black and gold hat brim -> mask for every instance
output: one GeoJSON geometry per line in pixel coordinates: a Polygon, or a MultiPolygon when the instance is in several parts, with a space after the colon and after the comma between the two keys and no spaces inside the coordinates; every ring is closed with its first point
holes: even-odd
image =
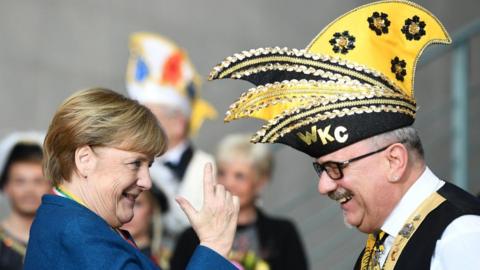
{"type": "MultiPolygon", "coordinates": [[[[377,134],[413,124],[415,118],[416,106],[414,101],[398,93],[380,88],[360,86],[350,86],[362,91],[339,95],[334,97],[312,97],[309,101],[291,110],[286,110],[263,126],[252,138],[252,142],[267,143],[283,143],[316,158],[354,143],[363,139],[377,134]]],[[[324,87],[336,87],[329,85],[325,85],[324,87]]]]}
{"type": "Polygon", "coordinates": [[[352,116],[330,119],[327,124],[323,123],[316,127],[317,134],[315,140],[311,137],[307,139],[307,134],[312,132],[312,126],[304,126],[278,139],[277,142],[291,147],[309,155],[314,158],[318,158],[370,137],[399,128],[412,125],[414,120],[410,117],[404,114],[400,114],[393,112],[383,112],[381,113],[372,113],[364,115],[360,117],[352,116]],[[299,140],[298,134],[303,134],[305,140],[299,140]],[[321,129],[322,138],[317,132],[321,129]],[[309,140],[310,144],[305,143],[309,140]]]}
{"type": "Polygon", "coordinates": [[[340,81],[344,82],[357,81],[362,84],[367,84],[375,86],[387,88],[397,92],[401,92],[397,85],[382,74],[366,67],[349,61],[325,55],[312,54],[308,53],[303,50],[283,48],[276,47],[272,48],[267,47],[237,53],[232,56],[228,57],[218,65],[213,68],[209,76],[209,80],[226,79],[224,78],[237,79],[248,81],[257,86],[270,83],[294,80],[332,81],[333,82],[340,81]]]}

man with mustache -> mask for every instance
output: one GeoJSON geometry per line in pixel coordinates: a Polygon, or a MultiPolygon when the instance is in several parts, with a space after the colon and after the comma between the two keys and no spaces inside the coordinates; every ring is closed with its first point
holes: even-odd
{"type": "Polygon", "coordinates": [[[421,141],[413,125],[417,108],[413,88],[415,66],[423,49],[431,43],[451,43],[450,37],[438,19],[427,10],[409,1],[382,1],[365,5],[343,15],[323,29],[304,50],[281,48],[264,48],[242,52],[227,58],[212,70],[210,79],[232,78],[246,80],[256,85],[231,106],[226,116],[226,122],[247,116],[268,121],[252,138],[253,142],[286,144],[314,158],[313,166],[319,177],[318,190],[340,204],[346,223],[370,235],[354,269],[480,269],[480,261],[477,254],[480,243],[480,201],[465,191],[436,177],[426,164],[421,141]]]}

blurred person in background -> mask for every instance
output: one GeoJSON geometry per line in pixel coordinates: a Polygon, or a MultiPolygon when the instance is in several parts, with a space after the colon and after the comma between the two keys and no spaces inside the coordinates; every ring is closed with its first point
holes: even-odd
{"type": "Polygon", "coordinates": [[[129,45],[130,51],[127,74],[127,90],[130,97],[138,101],[151,110],[164,129],[168,139],[167,152],[152,163],[151,172],[153,184],[152,193],[158,197],[159,192],[165,193],[168,203],[168,211],[161,217],[164,224],[164,234],[162,238],[162,256],[166,261],[170,257],[171,251],[179,233],[189,226],[188,219],[175,202],[175,197],[179,195],[185,197],[197,208],[201,207],[202,199],[202,181],[197,177],[202,174],[204,163],[213,163],[213,157],[195,147],[190,140],[191,136],[195,135],[205,119],[213,119],[216,115],[216,111],[205,101],[200,98],[200,87],[201,81],[188,57],[187,53],[173,42],[157,34],[142,32],[132,34],[129,45]]]}
{"type": "MultiPolygon", "coordinates": [[[[44,195],[31,228],[25,261],[25,270],[78,269],[109,269],[113,270],[128,269],[159,269],[152,261],[139,250],[130,234],[120,227],[133,219],[135,202],[141,193],[151,188],[152,184],[149,168],[155,158],[166,150],[166,137],[156,118],[146,107],[111,90],[99,88],[93,88],[74,93],[60,105],[51,122],[44,143],[44,174],[54,183],[53,194],[44,195]]],[[[232,245],[239,208],[238,198],[232,195],[222,186],[215,183],[212,166],[207,165],[204,172],[204,196],[203,207],[197,211],[184,197],[177,197],[177,201],[185,212],[201,241],[194,252],[187,269],[204,269],[235,270],[234,266],[225,259],[232,245]]]]}
{"type": "MultiPolygon", "coordinates": [[[[228,111],[227,120],[251,117],[267,121],[251,140],[260,143],[282,143],[311,156],[313,160],[313,168],[318,176],[318,191],[336,202],[343,213],[345,224],[369,235],[354,269],[374,269],[449,269],[480,270],[478,251],[480,247],[480,201],[470,193],[438,177],[428,168],[419,134],[413,126],[417,110],[413,86],[417,61],[427,45],[434,43],[451,43],[451,39],[440,21],[430,12],[417,4],[407,1],[380,1],[364,5],[342,15],[327,26],[302,50],[275,47],[246,51],[227,58],[212,70],[210,79],[232,78],[250,81],[258,86],[242,96],[228,111]]],[[[432,95],[439,94],[432,89],[432,95]]]]}
{"type": "MultiPolygon", "coordinates": [[[[301,239],[294,224],[289,220],[270,216],[263,212],[257,205],[260,195],[271,179],[273,166],[273,158],[268,146],[250,144],[248,135],[238,134],[226,136],[219,144],[216,155],[217,173],[218,182],[225,186],[231,193],[239,197],[240,203],[240,209],[237,230],[232,250],[228,258],[241,269],[250,270],[269,270],[292,269],[301,270],[308,269],[307,261],[301,239]]],[[[180,270],[185,268],[191,255],[199,241],[191,227],[183,232],[179,239],[172,258],[171,265],[171,270],[180,270]]]]}
{"type": "Polygon", "coordinates": [[[168,269],[168,263],[160,261],[160,248],[162,229],[162,224],[161,215],[165,210],[162,205],[152,193],[150,190],[141,193],[136,200],[133,211],[134,211],[134,215],[131,221],[121,227],[122,229],[127,230],[132,236],[141,252],[148,257],[150,257],[158,266],[162,266],[162,269],[168,269]]]}
{"type": "Polygon", "coordinates": [[[23,262],[29,237],[30,228],[34,218],[37,209],[40,205],[42,196],[50,190],[51,186],[48,180],[43,176],[42,167],[42,155],[43,134],[35,132],[17,132],[9,135],[0,143],[0,165],[1,171],[0,188],[8,198],[10,206],[10,212],[8,216],[0,222],[0,269],[5,270],[19,270],[23,269],[23,262]]]}

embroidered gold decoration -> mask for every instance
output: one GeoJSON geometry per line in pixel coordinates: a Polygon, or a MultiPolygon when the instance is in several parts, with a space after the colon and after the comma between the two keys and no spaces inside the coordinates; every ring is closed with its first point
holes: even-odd
{"type": "Polygon", "coordinates": [[[370,270],[374,269],[377,270],[381,270],[382,268],[380,264],[380,257],[385,253],[384,243],[385,239],[389,236],[384,232],[380,231],[376,233],[370,233],[368,236],[365,247],[363,255],[361,259],[360,269],[365,270],[370,270]]]}
{"type": "Polygon", "coordinates": [[[326,112],[322,114],[317,115],[311,118],[286,127],[282,129],[276,134],[271,135],[271,138],[262,140],[264,142],[272,143],[276,141],[281,137],[289,133],[293,130],[300,128],[302,126],[318,121],[323,121],[323,120],[343,117],[355,114],[370,113],[388,112],[403,113],[408,115],[414,118],[414,113],[410,110],[402,108],[395,106],[387,106],[383,105],[377,106],[367,106],[348,108],[350,109],[335,110],[331,112],[326,112]]]}
{"type": "Polygon", "coordinates": [[[395,239],[391,250],[383,267],[384,270],[390,270],[394,269],[395,265],[403,250],[412,236],[420,226],[430,212],[432,211],[445,201],[445,198],[439,194],[435,192],[426,199],[410,216],[404,226],[404,228],[408,227],[403,233],[399,233],[395,239]],[[404,233],[407,231],[409,233],[404,233]]]}
{"type": "Polygon", "coordinates": [[[405,35],[408,40],[420,40],[420,38],[426,34],[425,30],[426,24],[424,21],[420,21],[419,17],[415,15],[411,19],[409,18],[405,20],[405,24],[402,28],[401,30],[405,35]]]}
{"type": "Polygon", "coordinates": [[[413,223],[406,223],[402,228],[399,233],[400,235],[406,238],[408,238],[410,237],[412,232],[415,228],[413,223]]]}
{"type": "MultiPolygon", "coordinates": [[[[244,117],[250,117],[267,120],[252,138],[253,142],[273,143],[282,139],[282,142],[310,155],[331,150],[324,148],[313,150],[299,144],[299,128],[307,129],[315,124],[324,129],[332,123],[332,119],[364,114],[379,113],[397,113],[408,117],[398,117],[398,123],[392,123],[392,128],[411,124],[414,120],[416,111],[413,88],[416,63],[423,50],[430,44],[437,43],[447,44],[451,42],[450,37],[436,17],[427,10],[411,2],[398,0],[386,0],[365,5],[344,14],[323,29],[304,50],[274,47],[254,49],[232,55],[213,68],[209,76],[210,80],[226,78],[243,79],[260,86],[250,89],[231,105],[224,120],[229,121],[244,117]],[[428,30],[419,42],[405,42],[405,37],[401,30],[406,18],[411,18],[405,31],[410,35],[422,35],[422,26],[428,25],[428,30]],[[306,78],[319,80],[302,83],[292,81],[275,83],[288,78],[306,78]],[[337,89],[328,88],[329,84],[337,89]],[[285,138],[291,132],[296,133],[285,138]],[[412,17],[417,14],[419,19],[412,17]],[[345,90],[341,85],[347,85],[345,90]],[[362,88],[366,90],[354,91],[362,88]]],[[[367,131],[356,133],[352,129],[349,143],[369,135],[367,131]]],[[[348,121],[363,121],[363,116],[345,119],[345,128],[349,128],[348,121]]],[[[336,145],[331,149],[338,149],[342,145],[336,145]]],[[[331,142],[330,136],[325,141],[331,142]]]]}
{"type": "Polygon", "coordinates": [[[378,99],[373,100],[346,102],[338,103],[327,106],[316,107],[311,110],[295,115],[280,123],[270,130],[268,129],[274,126],[273,121],[262,127],[252,139],[252,142],[272,143],[278,140],[278,138],[290,133],[291,131],[312,123],[349,115],[366,113],[383,112],[390,112],[403,113],[413,117],[416,115],[412,105],[406,102],[392,100],[378,99]],[[313,114],[325,110],[332,110],[305,119],[302,119],[313,114]],[[349,107],[351,106],[360,106],[362,107],[342,108],[343,107],[349,107]],[[366,106],[364,105],[374,104],[376,105],[366,106]],[[294,124],[286,126],[294,121],[294,124]],[[401,106],[409,108],[402,108],[401,106]]]}
{"type": "MultiPolygon", "coordinates": [[[[324,55],[307,53],[303,50],[283,48],[260,48],[258,49],[253,49],[249,51],[245,51],[240,54],[234,54],[234,56],[227,57],[223,62],[213,68],[209,76],[209,80],[220,79],[228,77],[233,78],[232,74],[246,67],[282,62],[289,63],[291,66],[296,64],[310,66],[342,74],[351,78],[355,78],[360,79],[373,85],[392,89],[400,93],[401,91],[397,84],[381,73],[359,64],[343,59],[336,57],[324,55]],[[362,73],[368,74],[387,82],[387,85],[378,80],[372,78],[362,73]],[[275,53],[280,55],[271,55],[275,53]],[[263,57],[255,57],[260,55],[263,57]]],[[[252,75],[246,72],[242,77],[246,75],[252,75]]]]}
{"type": "Polygon", "coordinates": [[[334,33],[332,38],[329,42],[332,46],[332,50],[336,53],[338,53],[347,54],[349,50],[351,50],[355,48],[355,37],[349,34],[349,31],[343,31],[342,33],[338,32],[334,33]]]}
{"type": "Polygon", "coordinates": [[[261,65],[251,68],[235,72],[231,76],[232,79],[241,79],[244,77],[263,72],[272,71],[274,70],[283,71],[302,73],[309,75],[318,76],[323,78],[334,81],[341,80],[346,82],[357,81],[359,80],[353,80],[348,76],[343,75],[338,73],[333,73],[330,71],[326,71],[322,69],[318,69],[310,67],[304,65],[275,63],[270,63],[265,65],[261,65]]]}
{"type": "Polygon", "coordinates": [[[232,104],[226,114],[224,121],[228,122],[237,119],[244,117],[253,117],[265,120],[272,120],[263,114],[261,110],[268,107],[271,110],[281,112],[294,107],[310,102],[314,99],[322,98],[322,102],[327,104],[338,100],[339,96],[353,99],[355,96],[368,94],[368,92],[375,91],[379,92],[381,88],[376,88],[366,84],[361,84],[357,81],[348,83],[343,81],[339,82],[328,81],[328,82],[308,80],[292,80],[267,84],[253,88],[242,94],[238,101],[232,104]]]}
{"type": "Polygon", "coordinates": [[[370,258],[372,257],[372,252],[373,254],[374,246],[376,241],[376,237],[373,233],[369,233],[368,236],[366,243],[365,250],[364,248],[364,253],[361,259],[361,268],[362,270],[367,269],[370,262],[370,258]]]}
{"type": "Polygon", "coordinates": [[[365,65],[384,74],[392,80],[390,81],[395,81],[395,74],[389,73],[390,67],[388,60],[394,58],[396,55],[406,60],[409,64],[406,75],[403,82],[398,83],[401,89],[409,96],[414,96],[414,76],[417,62],[424,49],[431,44],[450,44],[451,40],[447,32],[442,24],[435,15],[428,10],[417,4],[410,1],[386,0],[366,4],[350,11],[337,18],[324,28],[320,32],[310,43],[306,48],[306,52],[332,55],[338,55],[342,58],[347,59],[356,63],[365,65]],[[392,27],[394,24],[397,29],[390,31],[389,35],[384,35],[380,38],[371,31],[365,31],[365,24],[360,23],[374,12],[381,12],[396,16],[390,18],[392,27]],[[415,15],[427,24],[428,30],[422,38],[416,42],[404,46],[405,35],[401,32],[404,18],[411,18],[415,15]],[[340,55],[331,51],[331,45],[327,43],[331,38],[332,34],[343,30],[348,29],[350,33],[354,33],[357,41],[356,48],[345,55],[340,55]],[[377,59],[384,59],[384,62],[377,59]]]}
{"type": "MultiPolygon", "coordinates": [[[[396,106],[391,108],[385,108],[390,112],[400,112],[405,113],[414,117],[416,108],[414,100],[400,94],[380,88],[370,88],[366,87],[364,93],[356,95],[351,94],[347,95],[341,95],[327,99],[312,99],[310,103],[303,106],[299,106],[284,111],[266,124],[252,137],[252,142],[265,142],[276,132],[292,122],[296,121],[303,117],[323,111],[336,110],[351,106],[378,105],[385,101],[389,104],[396,106]],[[396,108],[400,106],[406,107],[407,109],[396,108]],[[307,110],[300,114],[298,113],[302,110],[307,110]],[[371,99],[366,101],[363,99],[371,99]],[[268,134],[266,134],[268,129],[268,134]]],[[[286,131],[292,130],[293,127],[274,137],[276,139],[268,140],[271,142],[284,135],[286,131]]],[[[328,118],[322,117],[309,120],[322,120],[335,117],[330,114],[328,118]]],[[[349,110],[349,115],[361,112],[356,109],[349,110]]],[[[336,112],[335,116],[341,116],[345,114],[336,112]]],[[[297,123],[296,128],[300,127],[297,123]]],[[[332,87],[338,87],[333,84],[332,87]]]]}
{"type": "Polygon", "coordinates": [[[395,58],[391,60],[391,71],[396,75],[396,79],[400,81],[404,81],[404,78],[406,74],[407,74],[406,69],[407,64],[406,64],[405,60],[401,60],[397,57],[395,57],[395,58]]]}
{"type": "Polygon", "coordinates": [[[297,132],[297,137],[307,145],[310,145],[317,142],[319,137],[321,144],[325,145],[331,142],[343,143],[346,142],[349,136],[347,128],[341,125],[336,127],[332,128],[332,125],[328,125],[322,129],[321,127],[317,128],[317,125],[313,124],[311,127],[311,131],[305,131],[305,134],[301,132],[297,132]],[[330,130],[333,130],[333,134],[330,133],[330,130]]]}
{"type": "Polygon", "coordinates": [[[383,34],[387,34],[388,32],[388,27],[389,27],[391,23],[388,19],[388,15],[386,13],[374,11],[371,17],[368,17],[367,21],[369,22],[369,28],[372,30],[379,36],[383,34]]]}

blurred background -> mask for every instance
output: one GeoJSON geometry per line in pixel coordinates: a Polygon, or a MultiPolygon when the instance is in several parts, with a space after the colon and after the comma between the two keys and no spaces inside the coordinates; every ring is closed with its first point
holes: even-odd
{"type": "MultiPolygon", "coordinates": [[[[45,130],[57,106],[68,96],[77,90],[93,86],[103,86],[125,94],[125,78],[128,55],[128,36],[135,31],[157,32],[172,39],[185,48],[199,73],[206,77],[212,67],[229,55],[246,49],[275,46],[303,49],[323,27],[340,15],[369,1],[341,0],[306,0],[302,1],[256,0],[231,1],[209,0],[196,1],[180,0],[171,1],[157,0],[129,1],[125,0],[81,0],[0,0],[0,137],[16,130],[45,130]]],[[[476,0],[437,0],[433,1],[416,1],[437,16],[452,36],[454,44],[448,47],[440,45],[428,47],[416,69],[415,94],[419,108],[415,125],[423,139],[428,165],[440,178],[454,182],[473,193],[480,192],[480,76],[476,76],[480,71],[480,3],[476,0]]],[[[263,197],[263,206],[268,212],[289,217],[298,225],[309,256],[311,269],[350,269],[363,246],[365,236],[355,230],[345,228],[338,204],[318,195],[317,182],[309,157],[283,146],[275,146],[276,165],[273,180],[263,197]]],[[[218,141],[228,133],[239,132],[254,133],[262,124],[257,120],[241,120],[225,125],[222,120],[223,114],[231,103],[245,90],[252,86],[242,81],[219,81],[212,83],[205,80],[203,86],[203,97],[215,106],[220,115],[216,120],[206,122],[194,140],[198,147],[212,153],[218,141]]],[[[5,216],[6,202],[2,200],[0,206],[0,217],[5,216]]]]}

